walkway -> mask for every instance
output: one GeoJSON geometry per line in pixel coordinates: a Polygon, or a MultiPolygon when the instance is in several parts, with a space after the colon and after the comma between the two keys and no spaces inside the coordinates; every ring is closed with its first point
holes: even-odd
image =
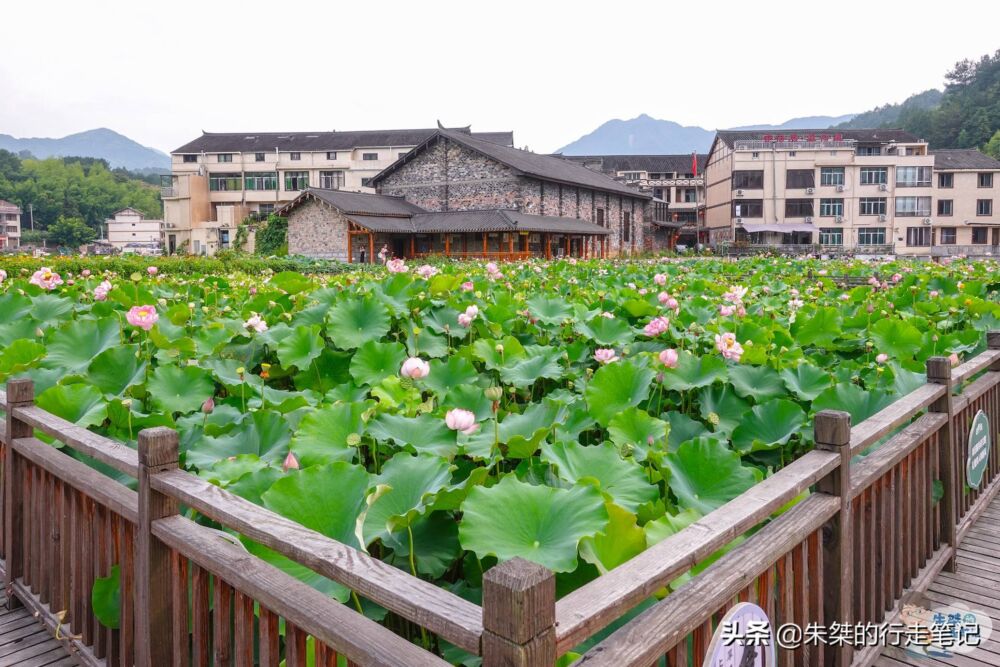
{"type": "Polygon", "coordinates": [[[66,667],[78,664],[75,659],[68,655],[64,646],[50,635],[38,620],[23,606],[11,611],[6,610],[6,597],[0,592],[0,667],[66,667]]]}

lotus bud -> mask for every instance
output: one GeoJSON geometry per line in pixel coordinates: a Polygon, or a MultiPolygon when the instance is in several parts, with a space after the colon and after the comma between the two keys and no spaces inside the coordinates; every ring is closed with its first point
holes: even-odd
{"type": "Polygon", "coordinates": [[[708,416],[707,415],[707,420],[710,424],[714,426],[719,426],[720,418],[718,414],[714,412],[710,412],[708,416]]]}
{"type": "Polygon", "coordinates": [[[39,327],[38,329],[37,327],[35,333],[37,337],[41,337],[44,336],[44,331],[39,327]]]}
{"type": "Polygon", "coordinates": [[[361,436],[357,433],[352,433],[347,436],[346,441],[347,446],[357,447],[361,442],[361,436]]]}
{"type": "Polygon", "coordinates": [[[866,307],[866,311],[870,314],[874,312],[874,308],[873,304],[869,303],[868,303],[866,307]]]}
{"type": "Polygon", "coordinates": [[[624,459],[632,455],[635,449],[633,445],[629,443],[623,443],[620,448],[620,454],[624,459]]]}
{"type": "Polygon", "coordinates": [[[282,467],[284,472],[287,472],[292,469],[297,470],[301,468],[298,461],[294,454],[290,450],[283,462],[282,467]]]}
{"type": "Polygon", "coordinates": [[[508,394],[513,395],[517,392],[516,391],[515,387],[512,386],[507,388],[508,394]]]}
{"type": "Polygon", "coordinates": [[[128,398],[126,398],[121,401],[121,405],[126,408],[130,408],[132,404],[132,399],[128,398]]]}
{"type": "Polygon", "coordinates": [[[502,397],[503,389],[499,386],[491,386],[484,390],[485,397],[491,401],[495,402],[499,401],[502,397]]]}
{"type": "Polygon", "coordinates": [[[210,397],[204,401],[201,407],[202,412],[206,414],[210,414],[214,411],[215,405],[214,398],[210,397]]]}
{"type": "Polygon", "coordinates": [[[503,345],[498,343],[495,347],[495,351],[499,354],[504,354],[504,347],[503,345]]]}

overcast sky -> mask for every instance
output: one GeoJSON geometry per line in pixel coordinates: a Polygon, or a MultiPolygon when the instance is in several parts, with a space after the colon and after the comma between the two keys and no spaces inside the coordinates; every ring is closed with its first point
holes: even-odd
{"type": "Polygon", "coordinates": [[[437,119],[450,126],[472,125],[475,130],[514,130],[516,144],[537,151],[553,151],[613,118],[631,118],[641,114],[711,129],[749,124],[778,123],[794,116],[857,113],[943,83],[943,75],[958,59],[975,58],[1000,48],[1000,5],[993,0],[930,2],[722,2],[718,0],[633,1],[600,3],[505,0],[501,2],[359,1],[351,2],[271,1],[57,2],[4,2],[0,14],[0,132],[17,136],[57,136],[105,126],[166,152],[207,131],[331,130],[433,127],[437,119]]]}

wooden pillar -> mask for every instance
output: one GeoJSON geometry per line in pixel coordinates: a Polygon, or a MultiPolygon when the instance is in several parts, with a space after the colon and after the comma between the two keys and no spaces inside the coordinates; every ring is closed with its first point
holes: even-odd
{"type": "Polygon", "coordinates": [[[347,262],[352,264],[353,260],[353,236],[352,232],[348,229],[347,238],[347,262]]]}
{"type": "Polygon", "coordinates": [[[487,257],[487,251],[488,253],[487,244],[487,233],[484,232],[482,235],[482,246],[483,258],[487,257]]]}
{"type": "Polygon", "coordinates": [[[444,247],[446,256],[450,256],[450,234],[444,233],[444,247]]]}
{"type": "Polygon", "coordinates": [[[483,667],[550,667],[556,659],[555,630],[555,578],[553,573],[541,565],[519,558],[514,558],[487,571],[483,578],[483,624],[482,647],[483,667]]]}
{"type": "Polygon", "coordinates": [[[468,257],[468,243],[469,235],[466,233],[462,233],[462,249],[463,257],[468,257]]]}
{"type": "Polygon", "coordinates": [[[415,234],[410,234],[410,254],[411,258],[416,256],[415,243],[415,234]]]}
{"type": "MultiPolygon", "coordinates": [[[[835,410],[822,410],[814,416],[814,439],[816,449],[839,453],[839,466],[817,482],[817,491],[838,497],[840,501],[840,510],[823,529],[823,564],[822,583],[824,595],[823,608],[824,622],[828,628],[832,623],[853,624],[853,597],[854,583],[853,560],[853,536],[850,467],[851,455],[851,422],[849,413],[835,410]]],[[[827,644],[822,650],[826,651],[826,664],[832,667],[850,667],[852,660],[852,647],[846,643],[842,645],[827,644]]]]}
{"type": "Polygon", "coordinates": [[[544,252],[546,260],[551,260],[551,234],[547,233],[546,232],[544,240],[545,247],[544,252]]]}
{"type": "Polygon", "coordinates": [[[6,386],[7,397],[6,432],[3,462],[4,467],[3,484],[3,492],[5,568],[5,587],[8,610],[21,606],[20,602],[13,594],[13,583],[24,575],[23,530],[24,489],[23,484],[24,471],[12,446],[15,439],[33,436],[33,426],[13,417],[13,411],[18,408],[34,406],[34,386],[32,380],[26,378],[10,379],[6,386]]]}
{"type": "MultiPolygon", "coordinates": [[[[956,467],[955,452],[955,441],[958,436],[951,427],[953,413],[952,378],[952,366],[949,357],[937,356],[928,359],[926,363],[927,383],[943,385],[946,389],[946,394],[930,405],[927,411],[947,414],[948,419],[940,432],[938,443],[938,454],[939,474],[943,492],[940,502],[941,538],[943,543],[957,548],[958,496],[965,485],[959,481],[963,478],[956,467]]],[[[947,571],[954,572],[956,565],[955,555],[952,551],[952,555],[944,566],[947,571]]],[[[987,338],[988,345],[1000,347],[1000,340],[988,333],[987,338]]]]}
{"type": "Polygon", "coordinates": [[[374,247],[374,235],[371,231],[368,234],[369,245],[368,262],[373,264],[375,260],[374,247]]]}
{"type": "Polygon", "coordinates": [[[508,247],[509,259],[513,259],[514,249],[514,233],[509,231],[508,236],[508,247]]]}
{"type": "Polygon", "coordinates": [[[138,436],[139,485],[138,492],[138,522],[136,528],[135,578],[135,619],[136,667],[155,667],[172,663],[173,636],[171,569],[171,553],[169,548],[152,535],[151,524],[156,520],[178,514],[178,501],[151,488],[151,476],[178,468],[179,449],[177,432],[164,426],[141,430],[138,436]]]}

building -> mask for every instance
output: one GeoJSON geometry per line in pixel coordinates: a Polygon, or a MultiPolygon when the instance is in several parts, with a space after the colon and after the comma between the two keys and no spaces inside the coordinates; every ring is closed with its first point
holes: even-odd
{"type": "Polygon", "coordinates": [[[931,233],[932,256],[964,255],[1000,255],[1000,162],[974,149],[933,150],[934,164],[934,199],[931,233]]]}
{"type": "MultiPolygon", "coordinates": [[[[407,152],[434,134],[434,129],[374,131],[270,133],[207,133],[172,152],[172,173],[162,181],[161,194],[164,203],[165,243],[168,252],[187,252],[195,254],[212,254],[219,249],[229,247],[235,236],[236,227],[247,217],[262,218],[291,201],[308,188],[373,192],[369,180],[407,152]]],[[[468,127],[458,131],[507,146],[514,145],[512,132],[472,133],[468,127]]]]}
{"type": "Polygon", "coordinates": [[[0,249],[7,248],[16,248],[20,246],[21,228],[21,210],[16,204],[0,199],[0,249]]]}
{"type": "Polygon", "coordinates": [[[706,226],[712,246],[736,244],[780,246],[822,244],[828,252],[849,251],[864,254],[929,255],[934,217],[932,208],[934,159],[926,142],[901,129],[835,130],[827,129],[790,132],[758,131],[718,131],[705,168],[706,194],[706,226]]]}
{"type": "Polygon", "coordinates": [[[143,213],[133,208],[129,207],[115,212],[105,223],[108,243],[118,250],[124,253],[147,254],[158,254],[162,253],[163,221],[146,219],[143,213]]]}
{"type": "Polygon", "coordinates": [[[393,256],[409,258],[435,254],[506,259],[533,256],[611,256],[642,251],[650,196],[576,163],[505,146],[460,131],[440,129],[371,179],[378,195],[310,189],[279,211],[288,217],[289,253],[371,263],[384,245],[393,256]]]}
{"type": "Polygon", "coordinates": [[[703,228],[706,202],[703,172],[708,155],[691,153],[676,155],[620,155],[560,156],[606,174],[651,196],[656,204],[662,202],[666,211],[665,215],[657,216],[665,221],[654,223],[647,239],[647,249],[654,250],[693,247],[700,242],[709,242],[703,228]]]}

